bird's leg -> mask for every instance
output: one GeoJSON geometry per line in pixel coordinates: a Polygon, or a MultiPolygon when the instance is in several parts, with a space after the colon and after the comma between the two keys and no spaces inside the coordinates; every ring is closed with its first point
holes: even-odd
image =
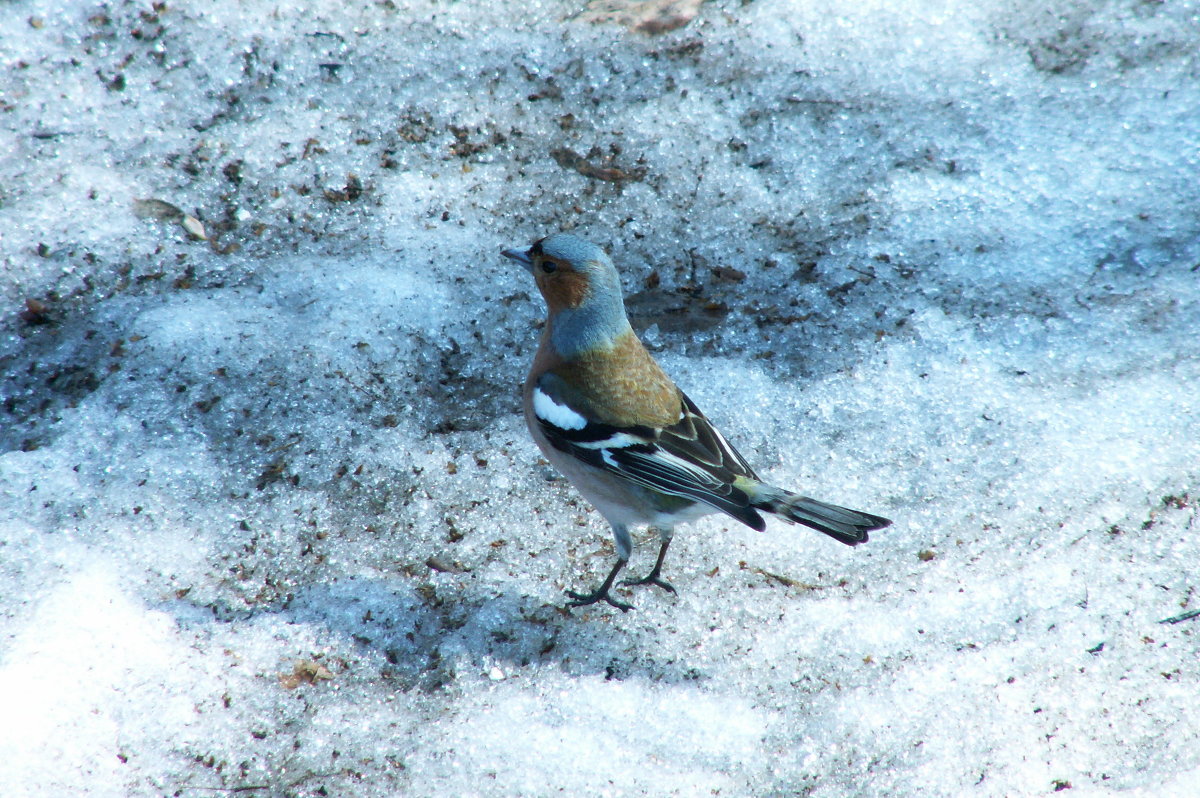
{"type": "Polygon", "coordinates": [[[660,578],[660,574],[667,551],[671,541],[671,530],[659,530],[662,541],[661,547],[654,567],[646,577],[638,580],[625,580],[621,583],[626,586],[633,586],[649,584],[655,585],[672,593],[677,593],[676,589],[668,582],[660,578]]]}
{"type": "Polygon", "coordinates": [[[626,564],[627,560],[620,557],[601,585],[591,593],[583,594],[568,590],[567,594],[572,600],[567,605],[571,607],[577,607],[590,605],[603,601],[616,608],[626,612],[633,609],[632,605],[621,602],[612,597],[609,591],[617,575],[626,564]]]}

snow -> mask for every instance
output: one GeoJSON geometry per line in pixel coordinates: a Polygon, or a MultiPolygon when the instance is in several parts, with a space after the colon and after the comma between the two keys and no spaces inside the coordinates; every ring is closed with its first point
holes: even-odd
{"type": "MultiPolygon", "coordinates": [[[[3,795],[968,795],[1192,795],[1200,782],[1200,618],[1162,623],[1195,608],[1200,421],[1200,114],[1200,8],[1194,3],[708,1],[685,26],[652,36],[571,3],[314,2],[10,2],[0,8],[0,744],[3,795]],[[605,246],[622,272],[632,319],[667,370],[762,474],[782,486],[896,521],[854,550],[774,520],[763,534],[717,516],[678,529],[664,572],[680,593],[622,589],[637,610],[565,609],[564,589],[591,589],[611,567],[614,549],[602,519],[540,460],[520,417],[519,386],[537,343],[542,306],[528,275],[499,252],[568,229],[605,246]]],[[[639,531],[631,571],[649,569],[658,541],[639,531]]]]}

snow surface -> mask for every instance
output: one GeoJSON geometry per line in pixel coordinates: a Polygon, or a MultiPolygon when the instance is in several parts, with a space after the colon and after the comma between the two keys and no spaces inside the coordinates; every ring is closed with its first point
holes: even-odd
{"type": "MultiPolygon", "coordinates": [[[[1160,624],[1196,606],[1200,459],[1200,7],[1176,0],[843,2],[770,0],[706,2],[692,23],[656,37],[581,15],[583,2],[123,2],[9,0],[0,18],[0,795],[635,795],[1200,795],[1200,618],[1160,624]],[[607,247],[622,270],[633,316],[668,370],[765,476],[786,487],[893,518],[896,525],[855,550],[775,521],[764,534],[715,517],[679,530],[665,569],[680,595],[645,588],[621,592],[638,610],[564,610],[563,589],[593,587],[613,561],[606,525],[540,460],[519,416],[518,388],[536,343],[542,308],[526,274],[498,251],[572,229],[607,247]]],[[[649,567],[657,544],[641,535],[632,570],[649,567]]]]}

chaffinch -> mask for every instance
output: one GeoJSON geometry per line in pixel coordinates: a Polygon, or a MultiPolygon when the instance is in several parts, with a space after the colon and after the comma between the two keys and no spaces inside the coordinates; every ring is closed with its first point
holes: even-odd
{"type": "Polygon", "coordinates": [[[761,532],[766,526],[761,511],[814,528],[849,546],[868,541],[868,532],[888,526],[889,519],[815,500],[762,482],[751,467],[663,371],[635,335],[627,319],[618,272],[602,249],[573,235],[561,233],[541,239],[528,248],[502,251],[531,272],[548,307],[548,317],[534,362],[524,386],[524,413],[532,436],[543,454],[599,511],[612,527],[618,559],[600,586],[586,595],[568,590],[572,607],[604,602],[625,612],[633,607],[614,598],[609,591],[631,554],[630,526],[646,525],[657,531],[662,542],[655,565],[645,578],[623,581],[624,585],[652,584],[674,593],[674,588],[660,576],[675,525],[720,511],[761,532]]]}

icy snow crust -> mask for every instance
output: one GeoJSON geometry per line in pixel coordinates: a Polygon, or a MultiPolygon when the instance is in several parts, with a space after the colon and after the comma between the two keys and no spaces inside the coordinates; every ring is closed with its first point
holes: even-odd
{"type": "MultiPolygon", "coordinates": [[[[656,37],[576,16],[582,3],[262,2],[46,2],[0,6],[0,751],[2,795],[747,795],[880,796],[1193,794],[1200,782],[1200,619],[1158,623],[1197,606],[1200,353],[1200,26],[1195,2],[710,2],[689,25],[656,37]],[[625,594],[639,609],[563,611],[563,589],[593,587],[614,554],[604,522],[540,461],[519,417],[518,387],[537,340],[542,308],[528,277],[498,250],[569,229],[607,246],[622,271],[633,317],[669,371],[765,477],[787,487],[896,519],[856,550],[775,521],[764,535],[717,517],[680,529],[665,569],[680,595],[642,588],[625,594]],[[204,225],[205,242],[173,217],[138,216],[134,199],[160,199],[204,225]]],[[[641,535],[632,570],[649,568],[656,544],[641,535]]]]}

